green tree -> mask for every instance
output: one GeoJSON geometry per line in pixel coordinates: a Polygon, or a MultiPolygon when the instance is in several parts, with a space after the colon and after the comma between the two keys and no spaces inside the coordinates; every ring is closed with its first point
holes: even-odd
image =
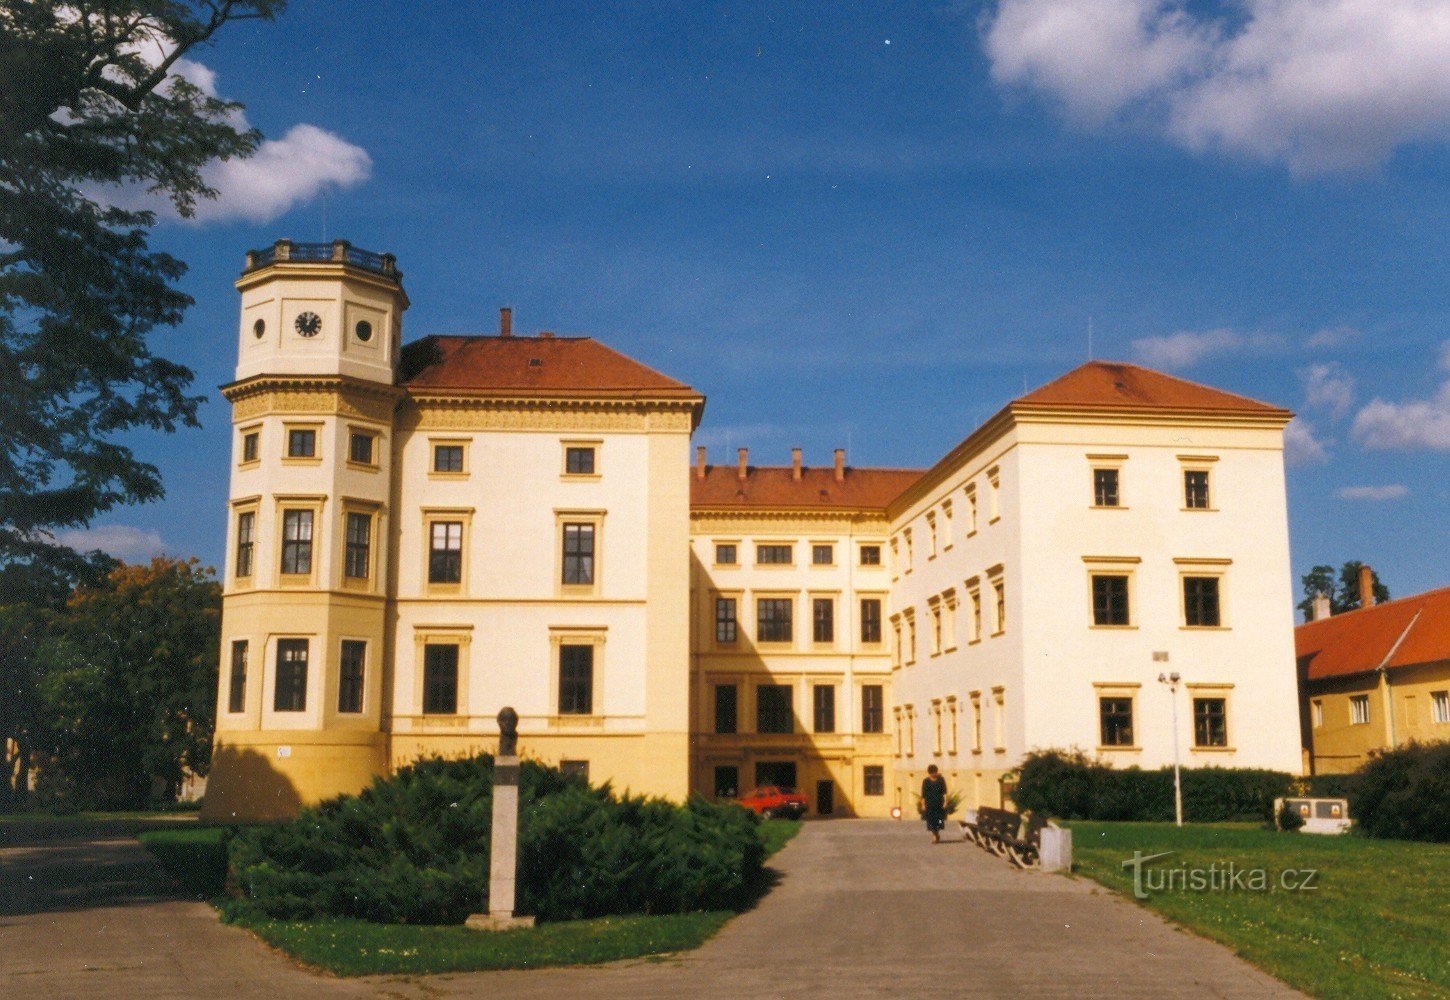
{"type": "MultiPolygon", "coordinates": [[[[1322,593],[1329,597],[1332,614],[1338,614],[1361,607],[1359,587],[1359,577],[1362,561],[1352,560],[1343,564],[1336,579],[1334,568],[1328,565],[1315,565],[1308,574],[1301,576],[1304,598],[1297,606],[1306,621],[1312,620],[1313,601],[1316,595],[1322,593]]],[[[1377,573],[1372,570],[1372,586],[1375,602],[1380,603],[1391,599],[1390,591],[1380,580],[1377,573]]]]}
{"type": "Polygon", "coordinates": [[[187,394],[192,372],[153,353],[147,339],[156,328],[176,325],[192,300],[173,287],[186,268],[181,261],[147,247],[154,212],[117,207],[103,196],[144,192],[167,199],[183,217],[192,214],[198,199],[216,197],[203,178],[206,163],[251,154],[261,138],[254,130],[237,128],[239,105],[220,100],[174,73],[179,59],[208,42],[229,21],[274,17],[284,0],[75,2],[0,0],[0,387],[0,562],[65,559],[52,530],[80,525],[117,504],[153,500],[163,493],[158,471],[115,440],[120,433],[137,428],[166,430],[195,423],[199,398],[187,394]]]}
{"type": "Polygon", "coordinates": [[[42,749],[42,781],[50,793],[82,805],[135,808],[149,803],[158,784],[164,797],[173,798],[187,770],[204,776],[208,769],[215,713],[221,590],[212,573],[197,562],[158,558],[148,566],[124,565],[113,570],[99,586],[80,586],[52,627],[52,634],[39,652],[44,669],[38,685],[41,714],[48,727],[47,742],[42,749]]]}

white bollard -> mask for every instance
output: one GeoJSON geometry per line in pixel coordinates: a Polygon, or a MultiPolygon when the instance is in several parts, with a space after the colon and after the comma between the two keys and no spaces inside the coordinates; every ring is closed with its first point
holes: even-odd
{"type": "Polygon", "coordinates": [[[1040,869],[1044,872],[1070,872],[1072,867],[1072,835],[1070,829],[1049,826],[1042,829],[1040,833],[1039,862],[1040,869]]]}

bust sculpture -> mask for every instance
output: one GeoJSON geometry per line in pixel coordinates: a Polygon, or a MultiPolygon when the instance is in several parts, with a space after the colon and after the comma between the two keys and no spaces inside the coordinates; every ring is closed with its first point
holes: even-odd
{"type": "Polygon", "coordinates": [[[498,751],[499,756],[515,756],[517,751],[517,740],[518,714],[513,708],[505,706],[498,714],[497,719],[500,730],[500,735],[498,751]]]}

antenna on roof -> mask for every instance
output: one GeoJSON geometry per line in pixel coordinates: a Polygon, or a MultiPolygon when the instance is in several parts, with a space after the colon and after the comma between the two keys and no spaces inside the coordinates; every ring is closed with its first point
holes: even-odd
{"type": "Polygon", "coordinates": [[[1093,360],[1093,318],[1089,314],[1087,328],[1087,358],[1089,361],[1093,360]]]}

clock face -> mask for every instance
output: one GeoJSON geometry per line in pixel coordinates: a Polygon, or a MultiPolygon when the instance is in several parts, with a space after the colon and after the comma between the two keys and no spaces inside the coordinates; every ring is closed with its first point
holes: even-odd
{"type": "Polygon", "coordinates": [[[298,315],[295,322],[295,328],[302,337],[313,337],[321,330],[321,318],[315,313],[308,311],[298,315]]]}

